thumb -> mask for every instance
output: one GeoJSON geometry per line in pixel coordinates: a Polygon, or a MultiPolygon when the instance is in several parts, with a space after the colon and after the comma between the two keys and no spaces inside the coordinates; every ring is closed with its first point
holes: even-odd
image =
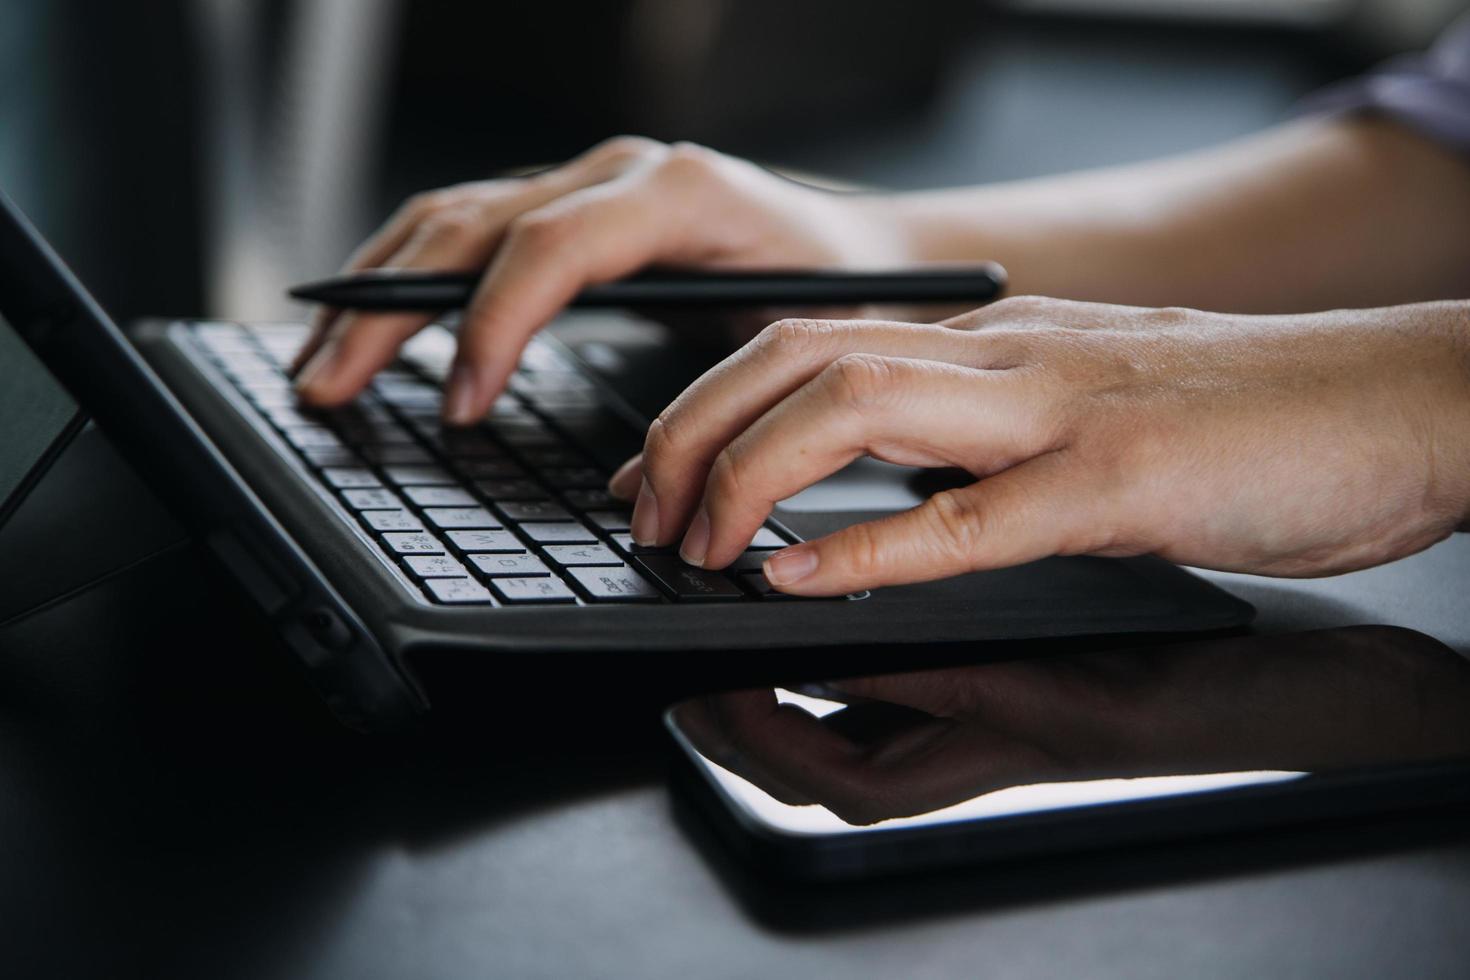
{"type": "Polygon", "coordinates": [[[797,595],[839,595],[875,587],[932,580],[969,572],[1011,566],[1058,554],[1090,553],[1109,545],[1103,520],[1104,500],[1080,475],[1064,449],[1028,461],[966,488],[940,492],[918,507],[875,521],[858,524],[819,539],[781,550],[764,563],[765,576],[778,590],[797,595]]]}

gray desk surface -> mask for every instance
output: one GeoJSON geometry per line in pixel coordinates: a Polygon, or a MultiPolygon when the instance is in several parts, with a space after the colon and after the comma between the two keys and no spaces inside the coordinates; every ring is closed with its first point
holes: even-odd
{"type": "MultiPolygon", "coordinates": [[[[6,976],[458,977],[463,976],[1314,976],[1463,975],[1470,964],[1462,923],[1470,906],[1470,849],[1452,827],[1386,824],[1358,827],[1323,853],[1313,832],[1246,838],[1205,849],[1173,846],[1092,859],[1045,862],[967,876],[937,892],[927,884],[899,884],[868,895],[868,915],[815,928],[784,927],[752,914],[672,815],[652,705],[600,704],[571,688],[486,690],[482,715],[407,739],[367,740],[334,727],[226,591],[201,574],[188,549],[173,549],[68,599],[0,628],[0,928],[6,976]],[[568,742],[549,716],[516,707],[543,695],[601,733],[593,746],[568,742]]],[[[1376,621],[1412,626],[1470,650],[1461,584],[1470,579],[1470,535],[1388,568],[1326,581],[1275,583],[1230,576],[1222,580],[1260,605],[1268,630],[1376,621]]],[[[25,570],[17,554],[0,546],[0,580],[25,570]]],[[[65,522],[64,515],[21,512],[24,520],[65,522]]]]}

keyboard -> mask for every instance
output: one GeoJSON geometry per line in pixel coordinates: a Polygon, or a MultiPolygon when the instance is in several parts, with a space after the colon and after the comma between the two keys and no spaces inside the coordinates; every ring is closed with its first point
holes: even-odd
{"type": "Polygon", "coordinates": [[[334,496],[385,557],[402,568],[424,602],[447,605],[487,605],[786,601],[765,581],[760,565],[771,552],[798,540],[774,524],[763,527],[735,564],[719,572],[682,563],[674,549],[638,548],[629,535],[630,508],[604,489],[613,469],[642,448],[643,434],[602,389],[552,344],[533,339],[509,385],[480,425],[455,429],[440,423],[441,390],[455,351],[452,332],[436,324],[409,340],[393,367],[380,373],[357,401],[335,410],[312,410],[298,404],[286,370],[308,334],[304,324],[197,323],[189,327],[201,350],[303,462],[323,490],[334,496]]]}

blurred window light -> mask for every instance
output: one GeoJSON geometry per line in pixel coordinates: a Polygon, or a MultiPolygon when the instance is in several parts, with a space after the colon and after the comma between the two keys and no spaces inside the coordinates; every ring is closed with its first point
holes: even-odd
{"type": "Polygon", "coordinates": [[[1470,10],[1468,0],[1002,0],[1009,9],[1042,14],[1063,14],[1227,24],[1275,26],[1308,30],[1333,28],[1355,41],[1365,53],[1382,55],[1425,47],[1456,17],[1470,10]]]}
{"type": "Polygon", "coordinates": [[[1308,27],[1325,25],[1341,21],[1358,5],[1356,0],[1008,0],[1008,7],[1026,11],[1089,14],[1146,16],[1153,18],[1291,24],[1308,27]]]}

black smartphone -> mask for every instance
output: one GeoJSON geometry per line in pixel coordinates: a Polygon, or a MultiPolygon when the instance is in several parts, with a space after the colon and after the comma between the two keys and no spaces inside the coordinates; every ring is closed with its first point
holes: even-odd
{"type": "Polygon", "coordinates": [[[739,861],[762,874],[817,882],[940,869],[1065,851],[1192,837],[1470,802],[1470,662],[1426,635],[1388,627],[1355,627],[1304,634],[1220,639],[1175,646],[1010,661],[837,681],[795,689],[761,688],[688,699],[664,716],[678,755],[675,786],[739,861]]]}

